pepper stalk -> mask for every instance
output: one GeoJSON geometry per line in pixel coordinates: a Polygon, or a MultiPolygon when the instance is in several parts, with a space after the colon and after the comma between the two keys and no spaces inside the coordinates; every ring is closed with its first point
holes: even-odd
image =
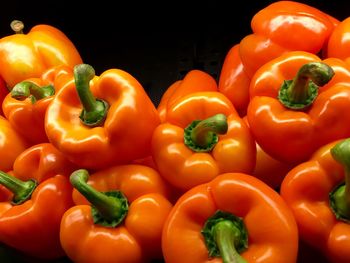
{"type": "Polygon", "coordinates": [[[337,218],[338,219],[348,222],[350,222],[350,138],[341,141],[334,146],[331,150],[331,154],[334,159],[344,167],[344,171],[345,177],[344,183],[343,183],[338,186],[329,194],[330,202],[331,207],[337,218]]]}
{"type": "Polygon", "coordinates": [[[89,172],[84,169],[80,169],[73,172],[70,177],[70,181],[74,188],[76,188],[92,205],[92,213],[93,219],[95,224],[97,224],[108,227],[115,227],[119,225],[124,219],[127,214],[128,210],[128,202],[125,196],[119,191],[111,191],[102,193],[98,191],[89,185],[87,183],[89,176],[89,172]]]}
{"type": "Polygon", "coordinates": [[[318,94],[318,89],[326,84],[331,80],[335,73],[331,67],[324,63],[320,62],[311,62],[306,64],[301,67],[293,80],[288,80],[284,82],[279,91],[278,98],[281,103],[286,107],[295,110],[301,110],[311,105],[316,98],[318,94]]]}

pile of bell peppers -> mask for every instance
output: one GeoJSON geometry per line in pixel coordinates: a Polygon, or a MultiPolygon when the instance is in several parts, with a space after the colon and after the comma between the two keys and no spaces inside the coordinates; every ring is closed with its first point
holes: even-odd
{"type": "Polygon", "coordinates": [[[74,262],[147,262],[192,263],[213,262],[234,263],[257,262],[307,262],[307,258],[323,262],[350,262],[350,114],[350,18],[341,21],[309,5],[291,1],[277,1],[258,11],[251,19],[252,34],[244,37],[228,51],[217,80],[203,70],[193,69],[182,78],[171,83],[156,106],[136,78],[122,69],[112,68],[97,76],[93,66],[84,62],[74,44],[62,31],[50,25],[37,25],[26,34],[23,22],[16,20],[11,23],[14,34],[0,38],[0,243],[34,262],[54,262],[64,259],[74,262]]]}

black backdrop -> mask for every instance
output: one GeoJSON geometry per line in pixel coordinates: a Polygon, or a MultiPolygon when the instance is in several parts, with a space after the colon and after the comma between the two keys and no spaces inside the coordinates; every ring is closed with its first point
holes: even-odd
{"type": "MultiPolygon", "coordinates": [[[[14,19],[22,20],[25,24],[25,33],[34,25],[44,23],[52,25],[63,31],[73,42],[79,50],[84,62],[93,65],[98,75],[109,68],[119,68],[127,71],[136,77],[142,84],[156,105],[161,95],[168,86],[176,80],[182,78],[187,71],[194,68],[203,70],[218,78],[223,60],[229,48],[240,41],[243,37],[251,32],[250,21],[255,12],[275,1],[232,0],[192,1],[125,1],[59,1],[46,0],[34,1],[7,0],[2,2],[2,11],[0,15],[0,37],[11,34],[9,23],[14,19]]],[[[350,4],[345,1],[318,0],[312,1],[299,1],[313,6],[342,20],[350,15],[350,4]]]]}

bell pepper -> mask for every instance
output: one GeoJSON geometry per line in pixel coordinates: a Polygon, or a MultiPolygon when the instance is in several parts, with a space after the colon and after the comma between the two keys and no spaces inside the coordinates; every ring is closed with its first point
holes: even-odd
{"type": "Polygon", "coordinates": [[[199,184],[208,182],[221,173],[228,172],[244,172],[249,173],[253,171],[255,164],[255,158],[256,152],[255,143],[245,122],[239,117],[232,104],[224,95],[218,92],[195,92],[182,97],[175,102],[167,111],[167,118],[166,122],[158,126],[155,130],[152,139],[152,153],[153,159],[161,175],[173,186],[181,191],[185,191],[199,184]]]}
{"type": "Polygon", "coordinates": [[[317,56],[309,53],[296,51],[285,54],[267,63],[258,70],[251,82],[251,100],[249,104],[247,116],[250,128],[257,142],[264,151],[275,159],[292,164],[296,164],[307,160],[313,152],[323,145],[332,141],[350,136],[350,116],[344,113],[350,111],[350,68],[345,62],[339,59],[331,58],[322,61],[317,56]]]}
{"type": "Polygon", "coordinates": [[[350,173],[350,139],[342,139],[330,143],[323,146],[307,161],[298,165],[289,172],[282,183],[281,190],[281,195],[292,210],[298,225],[300,237],[304,242],[317,249],[332,262],[350,262],[350,253],[349,249],[350,243],[350,201],[350,193],[349,189],[350,173]]]}
{"type": "Polygon", "coordinates": [[[238,173],[226,173],[218,176],[211,182],[197,186],[182,195],[172,209],[165,223],[162,236],[162,245],[165,262],[172,263],[178,263],[180,254],[182,263],[189,262],[193,263],[206,262],[242,262],[296,262],[298,247],[298,233],[297,226],[292,213],[282,198],[275,191],[259,180],[246,174],[238,173]]]}
{"type": "Polygon", "coordinates": [[[235,44],[229,51],[226,55],[222,66],[219,78],[218,90],[224,94],[233,104],[235,108],[238,112],[240,116],[245,116],[247,108],[249,101],[249,84],[251,79],[245,72],[244,67],[241,60],[239,52],[239,44],[235,44]]]}
{"type": "Polygon", "coordinates": [[[161,243],[161,235],[164,223],[172,207],[171,203],[167,200],[168,190],[159,174],[152,168],[140,165],[121,165],[102,170],[90,176],[87,170],[81,169],[73,172],[70,178],[71,182],[74,187],[73,198],[77,205],[68,210],[62,218],[60,234],[61,243],[68,257],[75,262],[148,262],[149,260],[162,258],[161,243]]]}
{"type": "Polygon", "coordinates": [[[239,43],[234,45],[226,55],[219,78],[219,91],[223,92],[231,101],[242,117],[244,116],[249,102],[249,83],[258,68],[269,61],[289,51],[304,51],[316,54],[321,52],[325,53],[328,40],[332,32],[339,22],[338,20],[323,12],[311,6],[301,3],[293,1],[277,1],[262,9],[254,15],[251,21],[251,27],[253,32],[242,39],[239,43]]]}
{"type": "Polygon", "coordinates": [[[60,244],[59,233],[61,219],[65,211],[73,205],[72,196],[72,188],[67,177],[60,175],[56,175],[38,184],[35,178],[25,181],[18,179],[14,176],[0,171],[0,184],[6,187],[13,193],[10,199],[0,202],[0,242],[1,242],[30,256],[43,259],[55,259],[64,256],[64,252],[60,244]]]}
{"type": "Polygon", "coordinates": [[[7,94],[2,105],[4,114],[16,131],[24,137],[29,143],[33,145],[49,141],[46,135],[44,121],[47,107],[52,100],[54,95],[62,85],[61,82],[73,74],[73,70],[70,67],[61,65],[51,68],[46,71],[44,71],[40,78],[31,78],[18,83],[12,88],[11,92],[7,94]],[[25,128],[30,126],[30,129],[25,128]]]}
{"type": "MultiPolygon", "coordinates": [[[[286,175],[294,166],[280,161],[275,159],[269,155],[256,143],[256,164],[252,175],[265,183],[272,188],[278,191],[283,180],[286,175]]],[[[249,124],[246,115],[243,119],[249,128],[249,124]]]]}
{"type": "Polygon", "coordinates": [[[175,103],[177,99],[181,99],[185,95],[201,91],[217,91],[218,89],[215,79],[212,76],[205,72],[200,70],[191,70],[186,74],[184,78],[173,83],[165,92],[162,96],[159,104],[157,108],[162,122],[166,122],[167,108],[171,108],[173,103],[175,103]]]}
{"type": "Polygon", "coordinates": [[[348,36],[350,32],[350,17],[348,17],[337,25],[330,36],[327,47],[327,56],[330,57],[341,58],[339,59],[345,60],[349,62],[350,54],[350,41],[348,37],[348,36]]]}
{"type": "Polygon", "coordinates": [[[9,90],[7,88],[6,84],[2,78],[0,76],[0,115],[3,115],[2,107],[1,106],[3,102],[4,99],[9,92],[9,90]]]}
{"type": "Polygon", "coordinates": [[[112,165],[130,162],[135,159],[143,158],[150,155],[150,144],[153,131],[160,122],[157,110],[141,85],[136,79],[126,72],[118,69],[109,69],[97,77],[92,66],[85,64],[81,64],[74,67],[74,75],[54,97],[47,109],[45,121],[45,130],[49,140],[56,148],[66,155],[69,160],[81,167],[94,169],[98,169],[112,165]]]}
{"type": "Polygon", "coordinates": [[[73,164],[60,152],[50,143],[41,143],[28,148],[18,155],[14,162],[13,166],[13,170],[17,178],[21,180],[25,181],[29,180],[34,177],[38,183],[40,183],[58,174],[68,177],[77,167],[73,164]]]}
{"type": "Polygon", "coordinates": [[[11,27],[16,34],[4,37],[0,39],[0,75],[5,81],[10,89],[18,83],[26,79],[34,77],[40,77],[42,72],[52,67],[61,65],[62,64],[72,67],[77,64],[81,64],[82,60],[78,51],[74,45],[61,30],[49,25],[36,25],[26,34],[23,33],[24,24],[21,21],[15,20],[11,23],[11,27]]]}
{"type": "Polygon", "coordinates": [[[0,116],[0,170],[4,171],[8,171],[12,170],[13,164],[18,155],[24,151],[28,146],[25,140],[16,132],[8,121],[4,117],[0,116]]]}
{"type": "Polygon", "coordinates": [[[252,19],[251,26],[253,33],[243,38],[239,44],[240,48],[239,52],[245,71],[250,78],[262,65],[286,52],[293,51],[303,51],[315,54],[319,53],[325,47],[332,32],[339,23],[337,19],[311,6],[305,4],[292,1],[277,1],[260,10],[252,19]]]}

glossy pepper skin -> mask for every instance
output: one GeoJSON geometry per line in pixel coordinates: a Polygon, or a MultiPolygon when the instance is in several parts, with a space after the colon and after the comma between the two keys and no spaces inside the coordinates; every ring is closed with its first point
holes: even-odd
{"type": "Polygon", "coordinates": [[[0,39],[0,76],[5,80],[10,90],[16,84],[26,79],[34,77],[40,77],[43,71],[55,66],[64,65],[72,67],[83,62],[78,51],[74,45],[62,31],[50,25],[36,25],[26,34],[23,33],[23,23],[17,20],[11,23],[11,27],[17,33],[12,35],[4,37],[0,39]]]}
{"type": "Polygon", "coordinates": [[[66,155],[69,160],[81,167],[97,169],[115,164],[125,163],[137,159],[146,157],[150,155],[150,142],[153,131],[160,122],[157,110],[141,85],[133,76],[120,69],[111,69],[104,72],[99,77],[95,76],[93,68],[85,63],[75,67],[73,76],[61,89],[55,96],[47,109],[45,124],[45,130],[49,140],[56,148],[66,155]]]}
{"type": "MultiPolygon", "coordinates": [[[[298,247],[298,231],[293,215],[284,201],[275,191],[259,180],[246,174],[238,173],[228,173],[220,175],[210,182],[193,188],[181,196],[171,211],[164,226],[162,238],[162,245],[165,261],[170,263],[185,262],[198,263],[209,262],[296,262],[298,247]],[[224,261],[219,257],[210,257],[202,230],[207,220],[215,214],[218,210],[231,214],[243,221],[244,228],[236,229],[235,235],[225,240],[234,244],[237,251],[241,240],[246,238],[247,243],[239,256],[227,253],[236,259],[236,261],[224,261]],[[246,231],[247,237],[242,233],[246,231]]],[[[223,251],[219,253],[223,258],[223,251]]],[[[229,229],[223,232],[229,233],[229,229]]]]}
{"type": "MultiPolygon", "coordinates": [[[[161,234],[165,220],[173,206],[167,199],[169,189],[165,185],[163,180],[156,170],[142,165],[121,165],[102,170],[88,177],[87,171],[79,170],[71,175],[71,180],[73,185],[78,185],[80,180],[87,180],[87,185],[93,189],[89,194],[80,191],[78,186],[73,190],[73,199],[77,205],[68,210],[62,218],[60,236],[62,245],[68,257],[75,262],[147,262],[153,259],[162,259],[161,242],[161,234]],[[103,226],[94,222],[91,213],[91,206],[87,199],[102,212],[103,203],[103,197],[91,197],[94,190],[99,193],[114,190],[121,191],[129,205],[123,212],[123,217],[116,224],[103,226]],[[100,199],[99,206],[95,201],[100,199]]],[[[118,209],[106,205],[104,211],[114,212],[118,209]]]]}
{"type": "Polygon", "coordinates": [[[58,174],[68,177],[77,167],[73,164],[60,152],[50,143],[42,143],[30,147],[25,150],[18,156],[14,162],[13,166],[13,170],[17,178],[24,181],[31,180],[29,179],[34,178],[40,183],[58,174]]]}
{"type": "Polygon", "coordinates": [[[304,51],[316,54],[320,52],[326,53],[326,46],[329,38],[333,30],[339,21],[325,13],[311,6],[293,1],[277,1],[267,6],[256,13],[253,17],[251,21],[252,34],[246,36],[238,43],[233,46],[226,55],[220,75],[219,80],[219,91],[223,92],[231,101],[242,117],[245,115],[249,101],[249,83],[254,74],[262,65],[275,58],[289,51],[304,51]]]}
{"type": "Polygon", "coordinates": [[[229,51],[226,56],[221,69],[219,80],[218,90],[228,97],[238,112],[241,117],[246,115],[247,106],[249,102],[249,89],[250,77],[246,73],[243,66],[240,55],[239,50],[239,44],[235,44],[229,51]]]}
{"type": "Polygon", "coordinates": [[[332,33],[329,39],[327,47],[327,56],[330,57],[341,58],[339,59],[345,60],[349,62],[348,58],[350,57],[350,50],[349,52],[350,45],[350,41],[348,37],[348,35],[350,32],[350,16],[339,23],[335,28],[332,33]]]}
{"type": "MultiPolygon", "coordinates": [[[[327,143],[350,135],[350,116],[344,113],[350,111],[350,91],[349,87],[350,73],[350,68],[345,62],[339,59],[331,58],[325,60],[320,64],[321,60],[315,55],[305,52],[294,51],[283,55],[269,62],[259,69],[252,80],[250,88],[251,100],[249,104],[247,116],[250,128],[257,142],[264,151],[272,157],[280,161],[294,164],[306,161],[318,148],[327,143]],[[282,87],[288,87],[288,85],[283,85],[285,80],[291,80],[298,76],[302,79],[301,75],[309,74],[304,70],[308,68],[313,72],[303,80],[294,86],[295,90],[290,90],[290,99],[301,95],[300,106],[305,108],[295,109],[289,108],[277,98],[283,91],[282,87]],[[309,81],[311,76],[318,76],[319,80],[326,82],[324,76],[328,76],[327,83],[322,83],[321,87],[315,88],[313,93],[314,99],[309,101],[309,105],[303,105],[304,92],[309,92],[309,85],[314,85],[316,80],[309,81]],[[321,65],[324,69],[317,73],[315,69],[321,65]],[[300,75],[301,70],[305,72],[300,75]]],[[[304,98],[309,99],[309,94],[304,98]]]]}
{"type": "Polygon", "coordinates": [[[1,116],[0,117],[0,170],[4,171],[8,171],[12,170],[13,164],[18,155],[24,151],[28,146],[26,142],[13,128],[8,120],[1,116]]]}
{"type": "MultiPolygon", "coordinates": [[[[7,88],[6,84],[2,78],[0,76],[0,105],[1,106],[4,99],[9,92],[9,90],[7,88]]],[[[3,116],[2,106],[1,108],[0,106],[0,111],[0,115],[3,116]]]]}
{"type": "Polygon", "coordinates": [[[157,108],[161,119],[161,122],[165,122],[167,117],[167,109],[172,107],[173,104],[176,103],[176,100],[180,99],[184,96],[193,93],[203,91],[218,91],[218,88],[215,79],[207,73],[203,71],[199,70],[191,70],[186,74],[184,78],[173,83],[165,92],[162,96],[161,100],[157,108]]]}
{"type": "Polygon", "coordinates": [[[325,47],[332,32],[339,22],[338,20],[323,12],[311,6],[301,3],[290,1],[279,1],[269,5],[255,14],[251,22],[251,26],[253,33],[243,38],[240,43],[240,55],[244,69],[248,76],[252,77],[256,70],[264,64],[272,59],[277,57],[288,51],[303,51],[315,54],[319,53],[325,47]]]}
{"type": "MultiPolygon", "coordinates": [[[[272,188],[278,190],[284,178],[288,172],[290,170],[294,167],[293,165],[280,161],[274,158],[269,155],[256,143],[256,164],[254,170],[251,174],[255,177],[262,181],[272,188]]],[[[243,119],[249,127],[246,115],[243,119]]]]}
{"type": "Polygon", "coordinates": [[[32,145],[47,142],[49,141],[46,135],[44,121],[47,107],[51,102],[55,93],[57,92],[67,78],[73,74],[73,69],[67,66],[60,65],[44,71],[40,78],[31,78],[16,84],[11,91],[5,98],[2,107],[5,116],[16,130],[20,134],[32,145]]]}
{"type": "Polygon", "coordinates": [[[185,96],[178,100],[172,107],[168,109],[166,122],[158,126],[154,132],[152,139],[152,153],[153,159],[161,175],[172,185],[181,191],[185,191],[199,184],[208,182],[221,173],[228,172],[243,172],[250,173],[254,169],[256,152],[255,143],[245,122],[239,117],[232,104],[224,95],[218,92],[197,92],[185,96]],[[196,136],[197,143],[193,141],[195,148],[205,136],[217,133],[217,143],[210,144],[212,148],[211,150],[194,149],[190,147],[184,141],[187,128],[190,124],[198,120],[203,120],[202,130],[203,132],[199,131],[196,135],[192,132],[192,136],[196,136]],[[211,127],[217,131],[205,132],[206,127],[211,127]]]}
{"type": "MultiPolygon", "coordinates": [[[[333,158],[332,153],[332,149],[343,140],[338,140],[323,146],[315,152],[313,156],[307,161],[298,165],[288,173],[283,182],[281,188],[281,195],[292,210],[298,225],[300,237],[304,242],[317,249],[322,254],[327,256],[330,262],[349,262],[350,258],[350,254],[348,249],[350,240],[350,227],[349,223],[337,218],[331,206],[330,197],[331,192],[341,183],[348,180],[345,177],[344,167],[333,158]]],[[[349,152],[342,156],[349,159],[349,152]]]]}
{"type": "Polygon", "coordinates": [[[60,222],[64,212],[73,205],[72,198],[72,188],[67,177],[60,175],[56,175],[36,185],[35,181],[21,181],[13,176],[0,172],[1,180],[1,184],[8,183],[8,188],[12,187],[18,190],[17,194],[12,195],[10,199],[0,202],[0,242],[5,244],[35,258],[50,259],[55,259],[64,256],[64,252],[61,247],[59,238],[60,222]],[[27,195],[22,196],[23,192],[27,195]],[[24,197],[20,199],[15,197],[24,197]]]}

